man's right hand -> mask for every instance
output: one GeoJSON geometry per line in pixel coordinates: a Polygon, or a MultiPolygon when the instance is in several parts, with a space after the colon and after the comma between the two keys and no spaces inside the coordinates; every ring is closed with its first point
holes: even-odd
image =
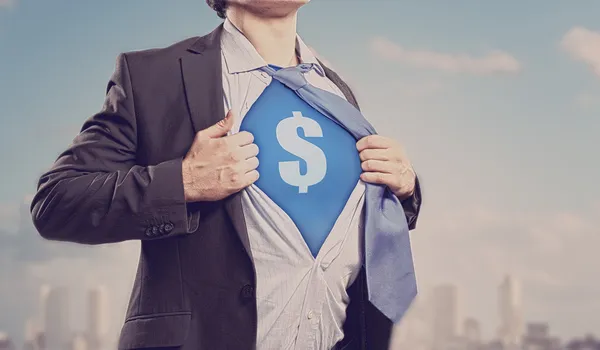
{"type": "Polygon", "coordinates": [[[259,162],[257,156],[259,150],[257,145],[253,143],[254,139],[251,133],[244,131],[228,136],[228,132],[233,126],[234,118],[230,110],[224,119],[213,125],[197,133],[190,149],[183,160],[182,169],[185,198],[186,202],[209,201],[217,201],[239,191],[255,182],[259,176],[257,169],[259,162]]]}

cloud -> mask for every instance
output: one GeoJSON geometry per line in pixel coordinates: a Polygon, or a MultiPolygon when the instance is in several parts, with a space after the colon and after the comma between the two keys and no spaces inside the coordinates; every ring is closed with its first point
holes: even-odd
{"type": "Polygon", "coordinates": [[[0,0],[0,8],[5,7],[10,7],[14,5],[16,1],[17,0],[0,0]]]}
{"type": "Polygon", "coordinates": [[[468,54],[454,54],[423,50],[411,50],[403,47],[385,38],[378,37],[371,40],[371,49],[376,55],[385,60],[415,66],[419,68],[462,74],[487,75],[507,73],[515,73],[521,71],[521,64],[517,59],[508,53],[498,50],[493,51],[482,57],[475,57],[468,54]]]}
{"type": "Polygon", "coordinates": [[[563,50],[564,50],[574,59],[587,64],[594,74],[600,77],[600,32],[596,32],[579,26],[571,29],[565,34],[560,44],[563,50]]]}
{"type": "Polygon", "coordinates": [[[564,336],[573,336],[590,329],[588,325],[600,322],[600,304],[597,297],[600,293],[600,282],[595,277],[600,261],[597,251],[600,241],[597,228],[600,224],[600,208],[591,205],[581,212],[560,211],[556,212],[511,212],[481,208],[449,208],[428,218],[423,217],[419,227],[413,235],[414,254],[419,282],[424,287],[446,282],[454,283],[463,288],[461,302],[465,309],[463,316],[474,316],[481,319],[489,332],[497,325],[496,313],[497,287],[504,275],[510,274],[522,280],[526,321],[542,320],[550,322],[552,328],[564,336]],[[583,320],[573,315],[590,315],[583,320]]]}

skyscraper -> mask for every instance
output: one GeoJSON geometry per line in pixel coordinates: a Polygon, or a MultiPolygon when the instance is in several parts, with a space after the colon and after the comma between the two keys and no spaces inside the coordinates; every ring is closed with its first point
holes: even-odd
{"type": "Polygon", "coordinates": [[[398,327],[395,327],[390,349],[431,350],[432,346],[432,323],[433,317],[432,313],[431,296],[425,292],[421,292],[415,299],[410,308],[401,321],[398,327]]]}
{"type": "Polygon", "coordinates": [[[463,335],[468,344],[472,344],[477,345],[481,343],[481,330],[480,323],[476,320],[472,318],[468,318],[464,321],[463,330],[463,335]]]}
{"type": "Polygon", "coordinates": [[[38,331],[45,334],[46,324],[46,312],[48,297],[52,288],[46,284],[40,287],[39,298],[39,312],[38,317],[36,321],[38,331]]]}
{"type": "Polygon", "coordinates": [[[498,297],[499,295],[499,303],[498,303],[500,323],[498,334],[500,341],[506,346],[511,347],[520,344],[524,331],[524,324],[522,306],[521,288],[518,282],[514,277],[507,275],[499,286],[498,297]]]}
{"type": "Polygon", "coordinates": [[[63,287],[45,287],[42,292],[43,304],[42,309],[46,350],[63,350],[68,345],[70,338],[69,311],[68,306],[68,290],[63,287]]]}
{"type": "Polygon", "coordinates": [[[448,284],[436,287],[433,292],[433,325],[434,347],[437,349],[441,349],[458,335],[459,311],[458,290],[456,286],[448,284]]]}
{"type": "Polygon", "coordinates": [[[108,323],[108,297],[106,289],[103,287],[97,287],[90,290],[88,296],[88,311],[87,340],[88,350],[100,350],[105,348],[104,343],[107,331],[108,323]]]}

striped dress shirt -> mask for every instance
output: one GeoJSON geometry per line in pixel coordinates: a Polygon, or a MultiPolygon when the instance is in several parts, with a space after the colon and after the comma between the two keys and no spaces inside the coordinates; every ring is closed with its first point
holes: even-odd
{"type": "MultiPolygon", "coordinates": [[[[289,216],[254,184],[242,191],[242,205],[257,277],[256,293],[258,317],[257,350],[329,350],[344,337],[342,328],[349,299],[346,290],[356,278],[362,264],[362,248],[364,197],[364,183],[359,180],[335,224],[316,257],[312,255],[300,232],[289,216]]],[[[267,64],[248,40],[229,20],[225,20],[221,42],[223,70],[224,109],[233,110],[237,118],[232,133],[237,132],[245,115],[271,81],[271,77],[258,69],[267,64]]],[[[315,56],[298,35],[296,41],[296,52],[303,63],[315,63],[318,67],[306,74],[307,80],[313,85],[344,97],[340,90],[326,76],[315,56]]]]}

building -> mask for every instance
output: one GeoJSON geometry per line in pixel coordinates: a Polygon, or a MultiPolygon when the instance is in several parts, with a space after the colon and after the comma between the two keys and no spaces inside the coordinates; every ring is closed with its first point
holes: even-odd
{"type": "Polygon", "coordinates": [[[68,349],[71,350],[91,350],[88,346],[88,342],[85,335],[83,334],[75,334],[71,340],[68,349]]]}
{"type": "Polygon", "coordinates": [[[44,326],[45,350],[63,350],[68,345],[70,336],[69,311],[69,300],[68,289],[61,287],[44,287],[42,294],[42,317],[44,326]]]}
{"type": "Polygon", "coordinates": [[[463,337],[465,341],[467,349],[478,349],[482,343],[482,339],[480,323],[476,320],[472,318],[468,318],[464,321],[463,328],[463,337]]]}
{"type": "Polygon", "coordinates": [[[0,350],[14,350],[15,348],[13,343],[7,334],[3,332],[0,332],[0,350]]]}
{"type": "Polygon", "coordinates": [[[565,348],[567,350],[600,350],[600,340],[594,338],[594,337],[590,335],[582,339],[572,340],[574,341],[569,342],[565,348]]]}
{"type": "Polygon", "coordinates": [[[23,350],[44,350],[46,349],[45,344],[45,338],[43,333],[39,332],[34,338],[35,339],[26,340],[24,344],[23,350]]]}
{"type": "Polygon", "coordinates": [[[563,349],[558,338],[550,336],[549,327],[548,323],[529,323],[527,326],[527,330],[522,340],[522,350],[561,350],[563,349]]]}
{"type": "Polygon", "coordinates": [[[39,321],[35,319],[28,319],[25,324],[24,337],[24,345],[23,350],[42,350],[45,348],[43,340],[43,333],[39,326],[39,321]]]}
{"type": "Polygon", "coordinates": [[[524,332],[521,289],[517,280],[511,276],[506,276],[499,287],[498,294],[498,308],[500,321],[500,325],[498,331],[498,337],[501,343],[508,347],[514,347],[519,345],[524,332]]]}
{"type": "Polygon", "coordinates": [[[458,327],[460,316],[459,311],[458,291],[456,285],[441,285],[435,288],[433,292],[433,298],[432,302],[433,312],[433,337],[434,349],[446,349],[448,344],[453,343],[458,336],[458,327]]]}
{"type": "Polygon", "coordinates": [[[88,294],[88,322],[86,334],[87,336],[87,350],[101,350],[105,348],[105,344],[107,334],[109,318],[108,311],[109,308],[107,290],[103,287],[98,287],[90,290],[88,294]]]}

